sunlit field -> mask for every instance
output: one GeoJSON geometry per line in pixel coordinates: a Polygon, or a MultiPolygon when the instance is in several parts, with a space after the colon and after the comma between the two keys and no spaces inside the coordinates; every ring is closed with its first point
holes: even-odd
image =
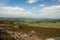
{"type": "Polygon", "coordinates": [[[51,22],[43,22],[39,23],[23,23],[27,25],[37,27],[35,26],[39,27],[43,27],[54,28],[60,28],[60,22],[53,23],[51,22]]]}

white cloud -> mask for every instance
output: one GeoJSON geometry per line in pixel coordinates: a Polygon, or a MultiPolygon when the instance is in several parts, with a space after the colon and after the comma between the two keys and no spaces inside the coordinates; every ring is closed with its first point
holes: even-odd
{"type": "Polygon", "coordinates": [[[39,12],[40,12],[38,16],[38,17],[45,18],[57,18],[55,19],[59,18],[60,20],[60,5],[55,5],[57,6],[50,6],[42,8],[39,12]]]}
{"type": "Polygon", "coordinates": [[[32,17],[35,16],[31,13],[22,8],[18,7],[0,7],[0,17],[32,17]]]}
{"type": "Polygon", "coordinates": [[[52,1],[60,2],[60,0],[54,0],[52,1]]]}
{"type": "Polygon", "coordinates": [[[36,7],[32,7],[33,10],[38,8],[36,7]]]}
{"type": "Polygon", "coordinates": [[[27,3],[33,3],[37,2],[37,0],[27,0],[27,3]]]}
{"type": "Polygon", "coordinates": [[[40,7],[45,7],[45,4],[41,4],[40,7]]]}
{"type": "Polygon", "coordinates": [[[40,9],[38,13],[32,13],[28,11],[23,8],[17,7],[0,7],[0,17],[23,17],[36,18],[54,18],[58,19],[59,18],[60,20],[60,5],[56,5],[54,6],[46,6],[40,9]]]}

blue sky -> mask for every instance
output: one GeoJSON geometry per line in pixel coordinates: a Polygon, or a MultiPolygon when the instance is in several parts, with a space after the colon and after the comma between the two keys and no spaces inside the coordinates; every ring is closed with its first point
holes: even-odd
{"type": "Polygon", "coordinates": [[[25,17],[28,18],[26,17],[31,18],[56,18],[60,19],[60,0],[0,0],[0,17],[25,17]]]}

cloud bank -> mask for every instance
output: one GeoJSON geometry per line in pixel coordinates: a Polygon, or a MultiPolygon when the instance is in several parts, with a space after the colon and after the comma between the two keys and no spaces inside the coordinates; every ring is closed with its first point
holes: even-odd
{"type": "MultiPolygon", "coordinates": [[[[53,6],[46,6],[38,10],[38,13],[32,13],[23,8],[17,7],[0,7],[0,17],[19,17],[32,18],[51,18],[56,19],[60,19],[60,5],[55,5],[53,6]]],[[[34,7],[34,9],[35,9],[35,8],[34,7]]]]}
{"type": "Polygon", "coordinates": [[[33,14],[29,12],[22,8],[18,7],[0,7],[0,17],[29,17],[33,15],[33,14]]]}
{"type": "Polygon", "coordinates": [[[37,2],[37,0],[27,0],[27,3],[33,3],[37,2]]]}
{"type": "Polygon", "coordinates": [[[45,18],[49,18],[60,19],[60,5],[53,5],[55,6],[51,6],[45,7],[38,11],[40,12],[39,15],[40,17],[45,18]]]}

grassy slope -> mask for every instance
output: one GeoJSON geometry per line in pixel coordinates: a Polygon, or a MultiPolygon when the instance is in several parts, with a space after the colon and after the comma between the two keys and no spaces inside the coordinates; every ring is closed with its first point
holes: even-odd
{"type": "Polygon", "coordinates": [[[51,22],[43,22],[39,23],[23,23],[30,26],[34,26],[35,28],[35,26],[42,27],[54,28],[60,28],[60,22],[53,23],[51,22]]]}
{"type": "Polygon", "coordinates": [[[59,33],[60,29],[60,28],[48,28],[40,27],[28,26],[22,26],[21,30],[19,31],[26,32],[31,32],[29,31],[33,30],[37,32],[37,36],[38,35],[42,38],[55,37],[60,37],[60,31],[59,33]]]}
{"type": "MultiPolygon", "coordinates": [[[[21,29],[19,29],[19,31],[23,31],[23,32],[30,32],[31,30],[33,30],[37,32],[37,35],[39,35],[40,37],[42,37],[42,38],[47,38],[47,37],[60,37],[60,22],[52,23],[52,22],[29,23],[29,22],[24,22],[24,23],[21,23],[25,25],[22,25],[20,24],[20,27],[23,27],[21,29]]],[[[10,25],[8,24],[8,25],[10,25]]],[[[19,23],[18,23],[19,24],[19,23]]],[[[7,25],[6,25],[7,26],[7,25]]],[[[12,28],[12,27],[11,28],[12,28]]],[[[11,29],[12,30],[12,29],[11,29]]]]}

